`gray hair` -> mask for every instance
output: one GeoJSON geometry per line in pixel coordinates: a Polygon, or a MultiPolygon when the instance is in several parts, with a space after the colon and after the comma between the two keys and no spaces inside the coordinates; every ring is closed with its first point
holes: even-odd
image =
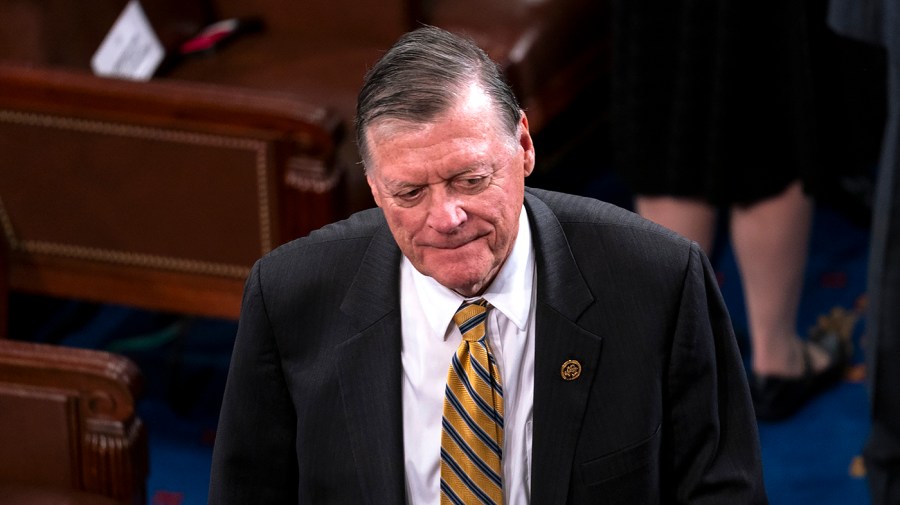
{"type": "Polygon", "coordinates": [[[419,124],[431,122],[454,106],[462,90],[474,81],[486,92],[495,105],[501,123],[513,137],[517,133],[521,110],[514,93],[495,62],[471,40],[432,26],[425,26],[403,35],[382,58],[367,73],[357,101],[356,130],[357,145],[364,164],[368,161],[370,152],[366,137],[366,129],[379,119],[393,119],[419,124]]]}

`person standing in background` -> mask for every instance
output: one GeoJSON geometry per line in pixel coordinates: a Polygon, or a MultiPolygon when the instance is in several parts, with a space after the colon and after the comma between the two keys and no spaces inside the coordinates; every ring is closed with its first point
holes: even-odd
{"type": "Polygon", "coordinates": [[[869,262],[867,339],[865,348],[872,421],[871,429],[864,453],[868,481],[873,505],[900,505],[900,3],[896,0],[831,0],[828,23],[837,33],[882,46],[886,49],[887,65],[888,112],[875,188],[869,262]]]}
{"type": "Polygon", "coordinates": [[[787,0],[767,7],[755,2],[707,2],[679,0],[657,4],[619,0],[613,2],[612,136],[616,169],[635,195],[636,212],[699,243],[707,254],[712,254],[719,210],[729,212],[729,232],[742,282],[750,333],[752,387],[757,418],[776,421],[789,417],[825,389],[839,381],[852,354],[849,333],[822,329],[832,327],[826,321],[804,338],[798,334],[798,313],[804,280],[815,195],[829,192],[835,168],[851,155],[841,149],[851,139],[826,140],[843,118],[834,114],[840,107],[821,115],[817,104],[827,92],[818,73],[822,70],[821,50],[825,30],[825,0],[787,0]]]}

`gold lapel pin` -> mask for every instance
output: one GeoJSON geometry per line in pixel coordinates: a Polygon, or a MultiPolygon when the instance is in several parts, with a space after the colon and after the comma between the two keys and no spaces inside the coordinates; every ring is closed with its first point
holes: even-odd
{"type": "Polygon", "coordinates": [[[561,375],[563,379],[567,381],[571,381],[576,379],[580,376],[582,369],[580,362],[576,360],[568,360],[562,364],[561,371],[561,375]]]}

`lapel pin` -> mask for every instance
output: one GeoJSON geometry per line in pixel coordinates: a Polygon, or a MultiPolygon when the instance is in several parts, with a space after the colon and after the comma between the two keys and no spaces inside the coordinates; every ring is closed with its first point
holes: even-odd
{"type": "Polygon", "coordinates": [[[567,381],[571,381],[576,379],[580,376],[582,369],[580,362],[576,360],[569,360],[564,362],[561,368],[561,375],[563,379],[567,381]]]}

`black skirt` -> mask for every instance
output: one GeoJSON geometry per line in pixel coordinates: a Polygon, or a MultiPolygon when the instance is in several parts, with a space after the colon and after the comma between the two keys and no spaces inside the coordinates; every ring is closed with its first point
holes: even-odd
{"type": "Polygon", "coordinates": [[[845,79],[846,72],[857,72],[861,63],[847,41],[827,31],[824,0],[779,0],[774,2],[675,0],[652,2],[645,0],[614,0],[613,5],[613,55],[611,125],[615,165],[622,178],[636,194],[695,197],[716,205],[745,205],[780,193],[792,182],[800,179],[813,195],[847,169],[847,163],[871,163],[877,156],[877,137],[870,141],[846,116],[864,113],[848,101],[862,81],[845,79]]]}

